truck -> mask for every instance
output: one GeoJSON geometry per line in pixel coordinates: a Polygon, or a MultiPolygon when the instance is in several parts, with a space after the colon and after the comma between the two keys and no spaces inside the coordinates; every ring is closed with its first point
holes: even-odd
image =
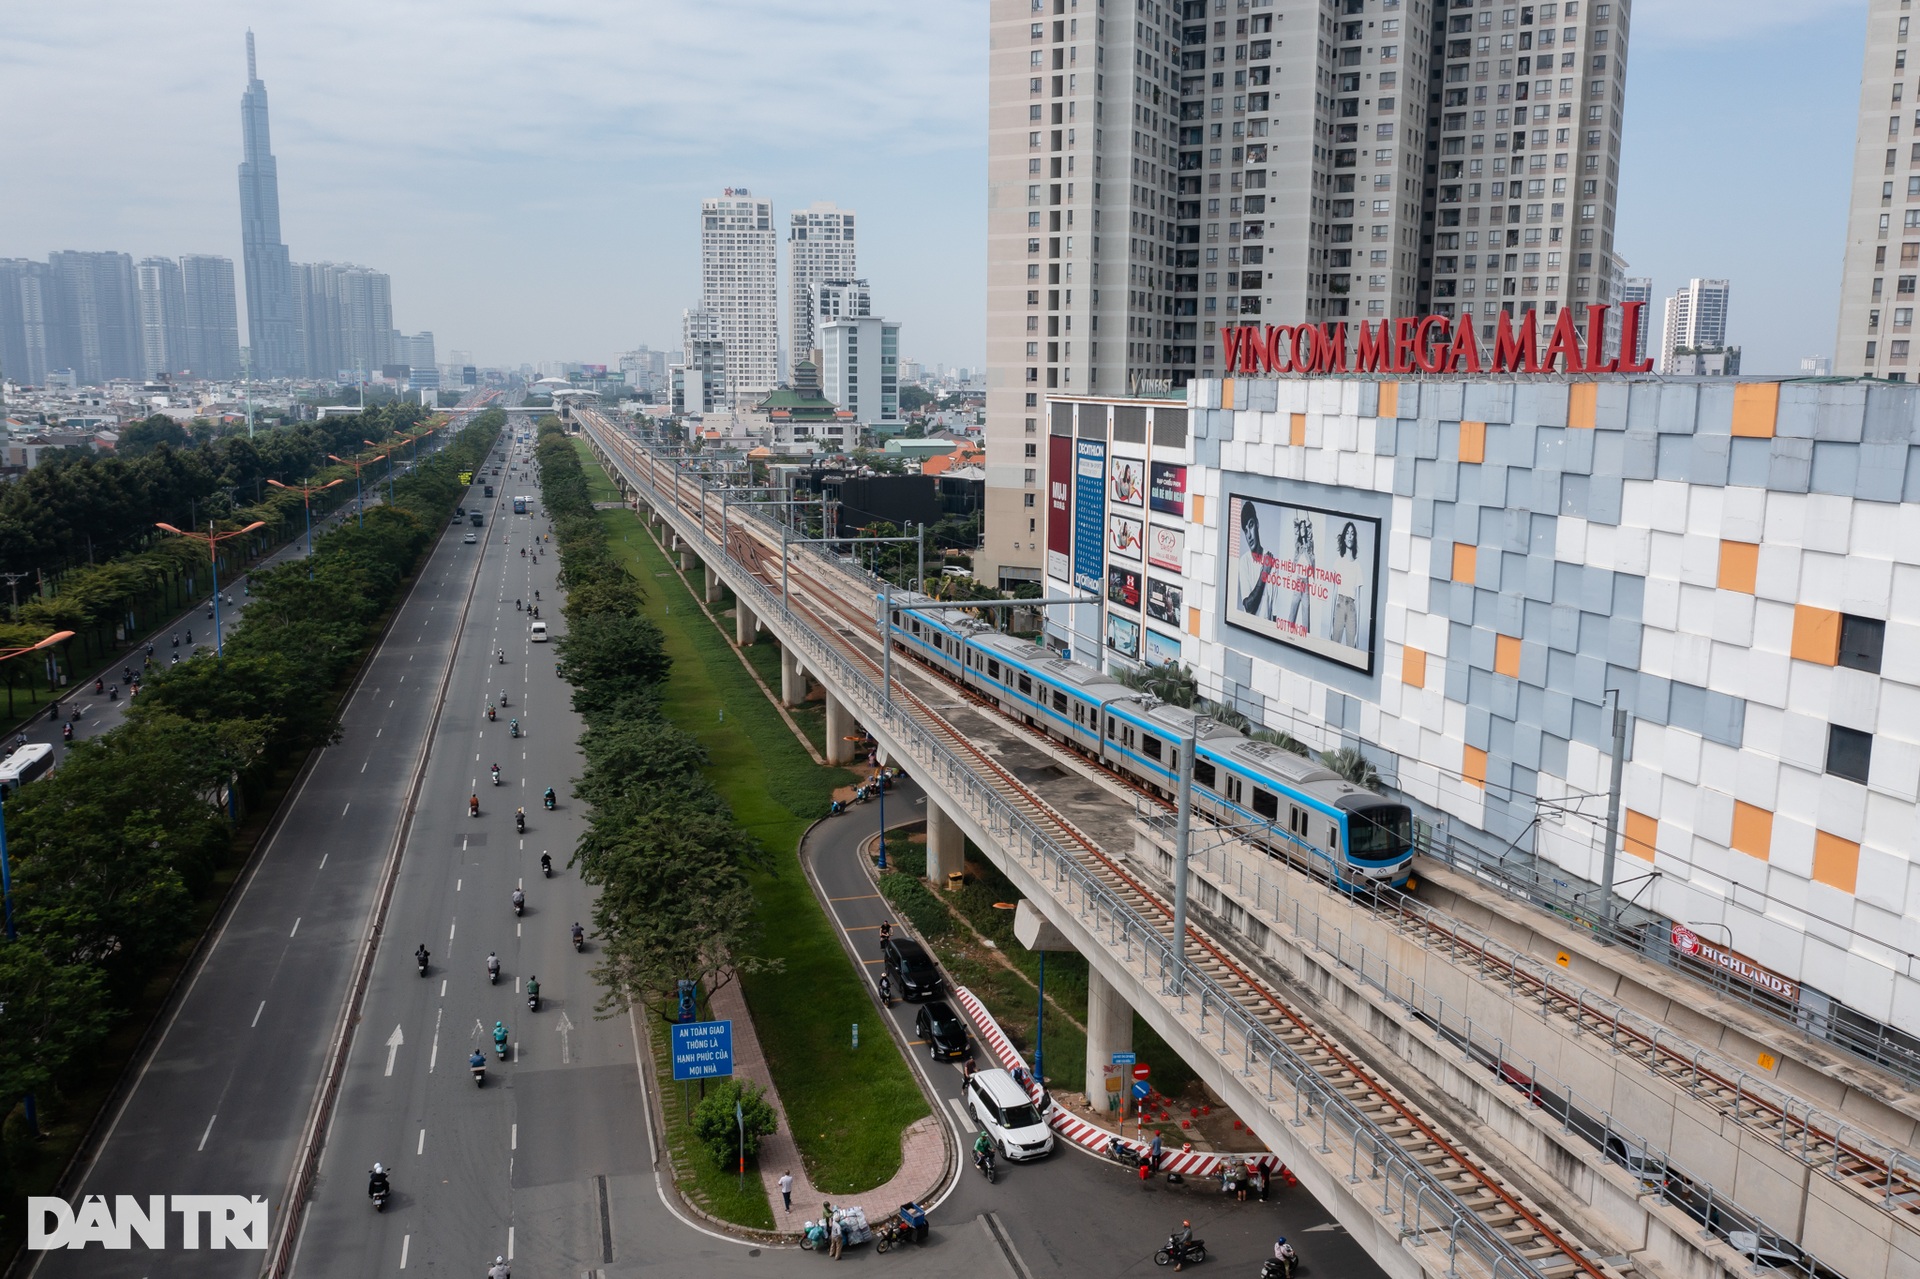
{"type": "Polygon", "coordinates": [[[529,511],[529,504],[531,499],[527,496],[515,496],[513,499],[513,512],[516,514],[527,514],[529,511]]]}
{"type": "Polygon", "coordinates": [[[481,511],[475,510],[470,513],[470,517],[471,526],[477,528],[482,526],[483,522],[483,517],[481,511]]]}
{"type": "Polygon", "coordinates": [[[492,499],[495,495],[494,485],[488,484],[484,486],[484,496],[492,499]]]}

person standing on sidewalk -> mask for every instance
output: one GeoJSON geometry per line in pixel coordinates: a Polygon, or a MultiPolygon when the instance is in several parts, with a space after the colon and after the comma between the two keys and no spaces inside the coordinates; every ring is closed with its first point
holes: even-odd
{"type": "Polygon", "coordinates": [[[793,1179],[791,1172],[787,1170],[778,1180],[778,1186],[783,1198],[783,1211],[791,1212],[791,1194],[793,1179]]]}

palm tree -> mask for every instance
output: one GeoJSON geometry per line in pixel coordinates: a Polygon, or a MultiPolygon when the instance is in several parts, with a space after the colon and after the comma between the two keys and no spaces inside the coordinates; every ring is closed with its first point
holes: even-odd
{"type": "Polygon", "coordinates": [[[1349,746],[1321,754],[1321,763],[1330,770],[1339,774],[1354,785],[1377,792],[1383,791],[1382,784],[1376,767],[1358,748],[1349,746]]]}

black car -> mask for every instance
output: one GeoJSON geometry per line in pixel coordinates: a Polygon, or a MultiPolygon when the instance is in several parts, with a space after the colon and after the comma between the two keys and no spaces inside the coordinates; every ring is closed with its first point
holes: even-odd
{"type": "Polygon", "coordinates": [[[902,998],[911,1001],[924,1001],[939,994],[943,985],[942,978],[932,959],[920,944],[908,938],[892,937],[883,944],[883,960],[898,984],[902,998]]]}
{"type": "Polygon", "coordinates": [[[964,1022],[945,1000],[935,1000],[925,1004],[918,1012],[915,1024],[915,1036],[925,1042],[934,1060],[956,1060],[964,1057],[968,1047],[968,1033],[964,1022]]]}

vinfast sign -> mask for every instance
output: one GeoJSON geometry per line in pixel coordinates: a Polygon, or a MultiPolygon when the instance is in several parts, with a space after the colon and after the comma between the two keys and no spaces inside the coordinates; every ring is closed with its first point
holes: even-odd
{"type": "MultiPolygon", "coordinates": [[[[1312,324],[1226,327],[1221,331],[1228,374],[1551,374],[1645,373],[1654,363],[1605,354],[1607,305],[1586,306],[1586,339],[1583,343],[1572,308],[1562,309],[1550,329],[1542,331],[1531,308],[1517,317],[1500,313],[1490,345],[1481,347],[1475,324],[1440,315],[1384,318],[1376,322],[1359,322],[1352,333],[1344,320],[1312,324]]],[[[1645,303],[1620,304],[1620,352],[1635,351],[1645,303]]]]}

